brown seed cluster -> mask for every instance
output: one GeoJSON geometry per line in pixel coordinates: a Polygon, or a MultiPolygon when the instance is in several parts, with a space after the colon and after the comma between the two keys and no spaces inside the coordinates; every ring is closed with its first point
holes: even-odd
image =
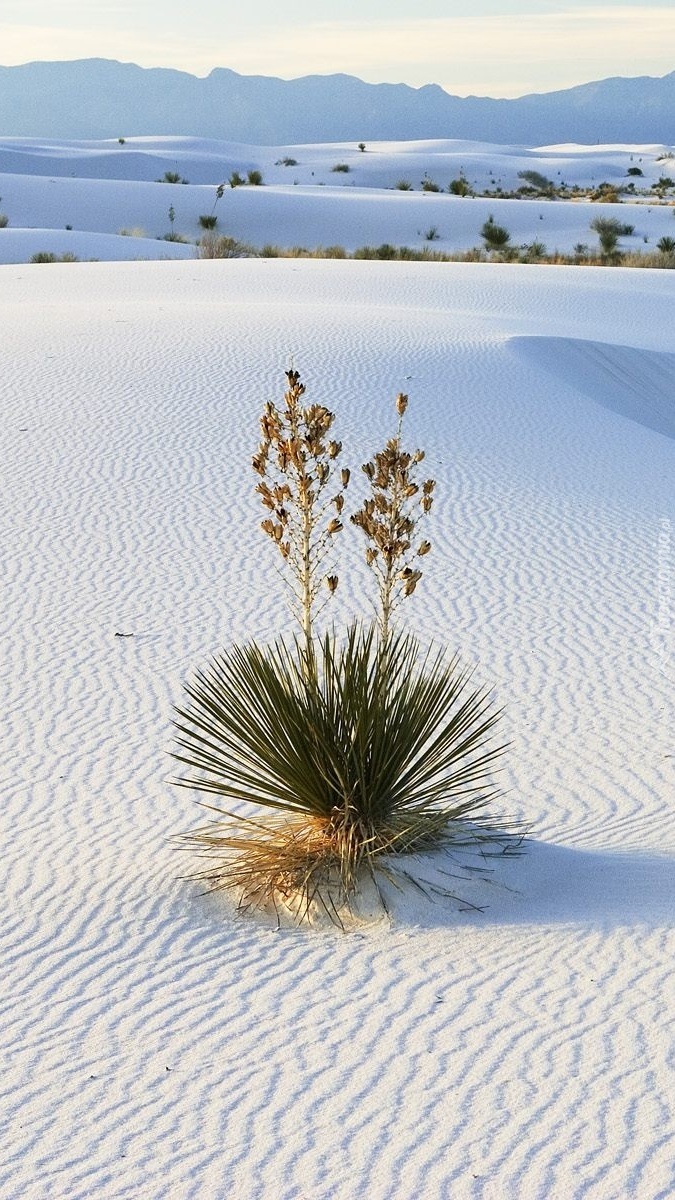
{"type": "Polygon", "coordinates": [[[416,480],[417,468],[425,456],[423,450],[405,451],[402,446],[402,422],[408,403],[407,395],[399,394],[395,403],[399,418],[397,434],[362,468],[370,483],[370,494],[359,511],[352,515],[351,521],[362,530],[369,544],[366,550],[366,561],[376,574],[380,591],[382,633],[388,637],[391,616],[400,599],[413,593],[422,574],[415,561],[430,552],[431,543],[426,539],[414,550],[412,541],[419,518],[429,513],[432,506],[435,481],[427,478],[421,485],[416,480]]]}
{"type": "MultiPolygon", "coordinates": [[[[261,442],[252,460],[253,469],[260,478],[256,490],[269,514],[260,525],[277,546],[282,557],[289,565],[294,581],[299,616],[308,642],[311,637],[312,609],[320,584],[318,569],[333,536],[343,529],[341,514],[344,507],[344,491],[349,481],[349,470],[341,470],[339,490],[332,497],[326,498],[324,491],[332,477],[335,463],[342,449],[341,443],[329,438],[335,415],[320,404],[303,405],[305,388],[297,371],[289,369],[283,409],[268,400],[261,418],[261,442]]],[[[326,577],[328,592],[332,595],[338,584],[337,574],[326,577]]]]}

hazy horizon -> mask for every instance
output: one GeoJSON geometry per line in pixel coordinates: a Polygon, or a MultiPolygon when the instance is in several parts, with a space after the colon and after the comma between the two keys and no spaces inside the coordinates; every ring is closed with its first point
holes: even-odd
{"type": "Polygon", "coordinates": [[[243,74],[295,79],[308,75],[350,74],[371,83],[405,83],[413,87],[437,84],[450,94],[511,98],[537,92],[551,92],[615,76],[662,76],[674,70],[675,10],[663,4],[595,3],[591,0],[511,0],[506,11],[499,0],[419,0],[414,9],[402,0],[326,1],[317,20],[315,5],[308,0],[297,0],[282,18],[272,0],[257,0],[243,11],[231,0],[203,0],[198,26],[191,11],[175,0],[145,0],[139,7],[126,0],[114,5],[107,0],[69,0],[55,19],[50,0],[8,0],[0,26],[3,67],[42,61],[71,61],[84,58],[105,58],[149,67],[166,67],[202,77],[222,66],[243,74]]]}

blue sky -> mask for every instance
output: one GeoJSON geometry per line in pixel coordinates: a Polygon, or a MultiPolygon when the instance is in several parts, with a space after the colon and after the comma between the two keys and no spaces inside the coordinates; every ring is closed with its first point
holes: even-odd
{"type": "Polygon", "coordinates": [[[202,76],[218,65],[244,73],[293,77],[346,71],[371,82],[437,83],[456,95],[516,96],[535,91],[548,91],[614,75],[663,75],[675,69],[675,4],[671,3],[601,3],[588,0],[392,0],[206,0],[191,5],[182,0],[36,0],[3,0],[0,12],[0,65],[11,65],[35,60],[107,57],[149,66],[175,67],[202,76]]]}

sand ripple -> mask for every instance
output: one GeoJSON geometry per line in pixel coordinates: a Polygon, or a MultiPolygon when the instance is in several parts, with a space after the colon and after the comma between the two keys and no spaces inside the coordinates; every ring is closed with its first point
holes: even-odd
{"type": "MultiPolygon", "coordinates": [[[[675,1192],[675,1124],[670,1099],[675,1058],[672,627],[667,625],[662,583],[672,565],[673,441],[617,411],[600,352],[578,342],[590,338],[625,373],[643,363],[652,392],[664,387],[673,285],[669,273],[281,261],[57,266],[40,273],[4,267],[0,309],[7,353],[3,383],[0,658],[5,733],[1,768],[4,920],[0,929],[3,1141],[0,1195],[17,1198],[185,1200],[405,1200],[409,1197],[491,1200],[665,1200],[675,1192]],[[317,399],[338,410],[346,455],[358,465],[391,429],[393,396],[410,392],[409,437],[425,446],[439,492],[428,572],[407,614],[423,635],[458,647],[496,687],[514,743],[506,774],[507,809],[531,822],[531,842],[523,859],[495,862],[492,881],[467,885],[484,914],[402,897],[393,923],[351,935],[283,930],[236,917],[224,901],[197,895],[165,839],[194,820],[190,797],[167,786],[171,707],[186,672],[216,647],[244,637],[274,637],[287,621],[264,542],[247,465],[262,401],[279,393],[291,354],[317,399]]],[[[353,573],[336,612],[368,612],[366,573],[354,552],[353,573]]]]}

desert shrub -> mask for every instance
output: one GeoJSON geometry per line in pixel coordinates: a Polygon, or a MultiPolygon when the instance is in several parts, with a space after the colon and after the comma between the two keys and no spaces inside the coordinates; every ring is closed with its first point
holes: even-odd
{"type": "Polygon", "coordinates": [[[247,180],[250,186],[261,186],[263,183],[263,175],[258,169],[252,169],[247,172],[247,180]]]}
{"type": "Polygon", "coordinates": [[[438,227],[434,225],[432,225],[425,231],[424,236],[425,240],[430,241],[436,240],[440,238],[438,227]]]}
{"type": "Polygon", "coordinates": [[[471,188],[468,182],[464,176],[460,175],[449,183],[448,188],[449,193],[458,196],[467,196],[472,194],[471,188]]]}
{"type": "Polygon", "coordinates": [[[359,142],[358,144],[358,148],[360,152],[365,152],[366,148],[366,144],[363,142],[359,142]]]}
{"type": "Polygon", "coordinates": [[[531,243],[527,244],[522,247],[522,259],[527,262],[536,261],[542,259],[546,254],[546,247],[543,242],[536,240],[531,243]]]}
{"type": "Polygon", "coordinates": [[[118,137],[118,142],[120,145],[124,145],[126,140],[124,137],[118,137]]]}
{"type": "Polygon", "coordinates": [[[555,184],[541,173],[535,170],[526,170],[518,172],[518,178],[524,180],[527,185],[537,194],[551,197],[555,194],[555,184]]]}
{"type": "Polygon", "coordinates": [[[279,642],[273,647],[244,646],[218,655],[186,685],[187,703],[178,709],[176,759],[191,770],[182,782],[206,793],[219,818],[184,838],[209,860],[198,876],[215,889],[237,888],[244,906],[293,904],[298,918],[309,917],[315,903],[341,924],[343,908],[349,907],[365,875],[374,878],[383,858],[386,872],[395,856],[437,848],[445,843],[488,848],[490,840],[509,846],[509,828],[485,819],[484,809],[495,796],[489,774],[504,747],[490,743],[498,716],[486,693],[472,686],[469,672],[456,660],[423,656],[415,639],[394,634],[384,655],[372,629],[351,628],[343,644],[328,634],[319,642],[313,672],[308,677],[294,646],[279,642]],[[273,815],[253,819],[229,817],[217,804],[250,798],[273,815]]]}
{"type": "Polygon", "coordinates": [[[492,252],[504,250],[508,245],[510,241],[510,234],[506,228],[495,223],[493,215],[490,215],[481,228],[481,235],[488,250],[492,252]]]}
{"type": "Polygon", "coordinates": [[[323,257],[343,260],[347,258],[347,253],[344,247],[338,244],[320,248],[323,257]]]}
{"type": "Polygon", "coordinates": [[[628,176],[637,177],[643,177],[643,172],[641,168],[633,166],[628,168],[627,173],[628,176]]]}
{"type": "Polygon", "coordinates": [[[289,167],[298,165],[298,160],[292,157],[288,156],[284,156],[284,157],[276,161],[275,165],[283,165],[289,167]]]}
{"type": "Polygon", "coordinates": [[[234,170],[231,174],[229,178],[229,184],[232,189],[244,185],[245,181],[238,171],[234,170]]]}
{"type": "Polygon", "coordinates": [[[589,194],[589,199],[593,202],[600,202],[618,204],[620,201],[618,190],[615,185],[607,182],[602,182],[594,189],[589,194]]]}
{"type": "Polygon", "coordinates": [[[216,229],[218,217],[214,214],[199,215],[199,223],[202,228],[206,230],[211,230],[216,229]]]}
{"type": "Polygon", "coordinates": [[[188,184],[189,180],[183,177],[177,172],[168,171],[164,173],[164,177],[156,182],[172,184],[188,184]]]}
{"type": "Polygon", "coordinates": [[[256,256],[257,252],[253,247],[230,236],[216,234],[209,230],[199,241],[199,258],[204,259],[216,259],[249,257],[256,256]]]}
{"type": "Polygon", "coordinates": [[[58,263],[56,262],[68,263],[79,262],[77,256],[70,252],[65,252],[60,255],[51,252],[44,251],[34,253],[30,259],[30,263],[58,263]]]}
{"type": "Polygon", "coordinates": [[[275,258],[282,257],[284,252],[283,252],[282,248],[275,244],[266,243],[262,248],[260,252],[261,257],[266,258],[275,258]]]}
{"type": "Polygon", "coordinates": [[[427,176],[421,181],[422,190],[425,192],[434,193],[439,193],[441,189],[438,184],[427,176]]]}
{"type": "Polygon", "coordinates": [[[145,230],[140,227],[133,227],[129,228],[120,228],[117,235],[121,236],[139,238],[144,238],[146,235],[145,230]]]}
{"type": "Polygon", "coordinates": [[[0,213],[0,228],[7,228],[9,221],[8,215],[4,213],[0,213]]]}
{"type": "Polygon", "coordinates": [[[669,176],[661,176],[654,185],[655,190],[663,192],[672,188],[675,188],[675,180],[669,176]]]}
{"type": "Polygon", "coordinates": [[[602,255],[606,260],[618,261],[620,254],[618,247],[618,240],[620,236],[626,236],[634,233],[634,226],[621,222],[614,218],[597,217],[591,223],[590,228],[598,233],[602,255]]]}
{"type": "Polygon", "coordinates": [[[406,179],[400,179],[394,185],[397,190],[405,191],[409,191],[414,190],[410,181],[406,179]]]}
{"type": "Polygon", "coordinates": [[[657,249],[661,252],[667,254],[671,254],[675,253],[675,239],[664,235],[657,243],[657,249]]]}
{"type": "Polygon", "coordinates": [[[171,231],[163,235],[161,239],[169,242],[186,244],[190,241],[187,237],[172,229],[171,231]]]}
{"type": "Polygon", "coordinates": [[[351,520],[366,538],[366,561],[377,579],[380,602],[377,623],[316,635],[314,625],[322,584],[332,596],[340,580],[325,569],[334,538],[343,530],[342,516],[351,472],[338,464],[342,444],[332,438],[334,415],[321,404],[306,404],[299,374],[291,369],[282,407],[267,401],[261,419],[261,443],[252,461],[266,515],[261,527],[278,551],[288,576],[301,635],[263,648],[254,643],[220,652],[185,684],[186,699],[177,709],[175,758],[188,773],[174,781],[209,795],[216,819],[184,836],[183,845],[198,850],[208,864],[196,875],[214,889],[235,888],[243,906],[288,905],[299,920],[310,916],[317,906],[339,924],[365,879],[389,877],[399,856],[451,842],[487,850],[496,841],[503,853],[518,836],[505,822],[486,820],[485,808],[497,794],[490,775],[504,747],[493,740],[498,716],[488,692],[471,684],[471,672],[442,652],[422,652],[414,637],[391,629],[391,619],[399,603],[414,592],[422,573],[417,564],[432,548],[426,539],[416,548],[416,525],[432,508],[434,480],[416,481],[424,453],[404,450],[401,430],[408,397],[398,396],[396,435],[362,468],[371,490],[351,520]],[[235,817],[218,804],[253,800],[264,815],[235,817]]]}
{"type": "Polygon", "coordinates": [[[351,170],[350,165],[344,162],[340,162],[331,167],[331,172],[336,173],[349,173],[351,170]]]}

